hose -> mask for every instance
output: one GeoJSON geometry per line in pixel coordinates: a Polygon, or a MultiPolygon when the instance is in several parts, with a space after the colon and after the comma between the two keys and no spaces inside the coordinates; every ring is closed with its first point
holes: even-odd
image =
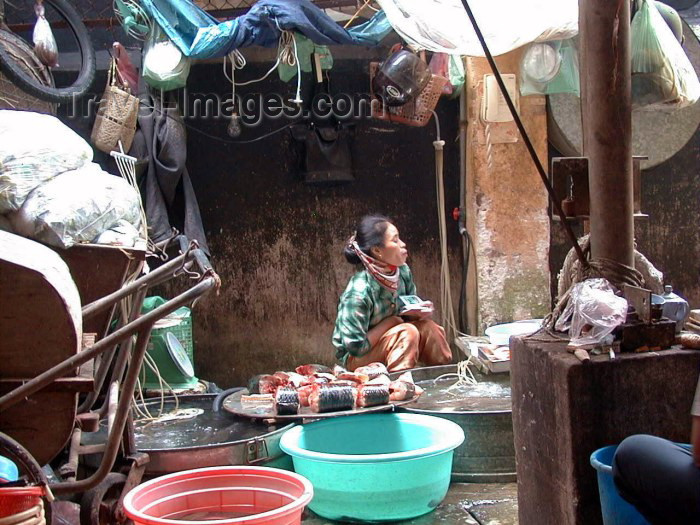
{"type": "Polygon", "coordinates": [[[217,395],[213,402],[212,407],[213,412],[219,412],[223,403],[224,399],[230,395],[244,389],[244,387],[232,387],[222,392],[217,395]]]}

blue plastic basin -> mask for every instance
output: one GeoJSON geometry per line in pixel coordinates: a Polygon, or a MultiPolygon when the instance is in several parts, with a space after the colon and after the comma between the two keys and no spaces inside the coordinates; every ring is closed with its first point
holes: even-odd
{"type": "Polygon", "coordinates": [[[622,498],[616,488],[612,473],[612,460],[618,445],[614,445],[599,449],[592,453],[590,460],[592,466],[596,468],[603,521],[604,525],[649,525],[649,522],[637,511],[635,507],[622,498]]]}
{"type": "Polygon", "coordinates": [[[386,413],[333,418],[293,428],[283,435],[280,442],[281,449],[292,456],[295,471],[308,479],[314,487],[314,498],[308,507],[322,517],[342,521],[392,521],[412,518],[430,512],[445,498],[449,485],[454,449],[464,441],[464,432],[460,426],[448,420],[431,416],[401,413],[386,413]]]}

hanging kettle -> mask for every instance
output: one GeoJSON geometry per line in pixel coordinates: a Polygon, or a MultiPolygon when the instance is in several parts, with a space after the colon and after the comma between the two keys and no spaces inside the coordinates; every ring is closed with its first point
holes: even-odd
{"type": "Polygon", "coordinates": [[[396,51],[392,49],[392,53],[379,67],[372,81],[372,88],[375,96],[379,97],[386,106],[401,106],[417,97],[430,81],[431,75],[427,63],[414,53],[404,48],[396,51]]]}

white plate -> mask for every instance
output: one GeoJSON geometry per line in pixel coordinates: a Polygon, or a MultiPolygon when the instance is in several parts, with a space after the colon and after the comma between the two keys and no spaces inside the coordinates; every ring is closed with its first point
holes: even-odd
{"type": "Polygon", "coordinates": [[[485,330],[485,334],[489,337],[491,344],[502,346],[507,346],[512,335],[528,335],[534,333],[541,327],[542,319],[532,319],[530,320],[525,320],[491,326],[485,330]]]}

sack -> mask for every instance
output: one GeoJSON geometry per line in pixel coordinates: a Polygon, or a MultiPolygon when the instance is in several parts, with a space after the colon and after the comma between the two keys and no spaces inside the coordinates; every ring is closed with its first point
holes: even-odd
{"type": "Polygon", "coordinates": [[[91,140],[96,148],[106,153],[120,149],[119,141],[125,153],[129,150],[135,134],[139,107],[139,99],[131,94],[130,89],[122,87],[117,80],[116,69],[116,59],[112,59],[108,75],[107,86],[99,105],[91,135],[91,140]]]}
{"type": "Polygon", "coordinates": [[[34,189],[25,201],[19,211],[10,214],[10,220],[16,233],[59,248],[68,248],[74,244],[84,242],[90,242],[107,230],[116,226],[123,220],[130,224],[138,231],[140,224],[140,197],[136,190],[123,178],[104,172],[96,163],[90,163],[78,169],[61,174],[34,189]]]}
{"type": "Polygon", "coordinates": [[[82,166],[93,159],[93,149],[85,140],[54,116],[26,111],[0,110],[0,214],[19,209],[30,192],[40,184],[59,174],[82,166]]]}
{"type": "Polygon", "coordinates": [[[631,30],[632,102],[633,108],[645,107],[646,109],[669,108],[680,108],[692,105],[700,98],[700,83],[693,67],[684,50],[659,12],[654,2],[650,0],[641,0],[641,5],[631,23],[631,30]]]}
{"type": "Polygon", "coordinates": [[[138,87],[138,73],[131,60],[124,46],[119,42],[114,42],[112,46],[112,52],[116,62],[117,80],[124,89],[128,88],[132,90],[132,92],[136,92],[138,87]]]}
{"type": "Polygon", "coordinates": [[[152,87],[164,91],[174,90],[185,86],[189,74],[191,61],[188,57],[184,56],[175,44],[162,34],[159,28],[155,27],[151,33],[150,37],[144,48],[144,54],[142,63],[144,80],[152,87]]]}

